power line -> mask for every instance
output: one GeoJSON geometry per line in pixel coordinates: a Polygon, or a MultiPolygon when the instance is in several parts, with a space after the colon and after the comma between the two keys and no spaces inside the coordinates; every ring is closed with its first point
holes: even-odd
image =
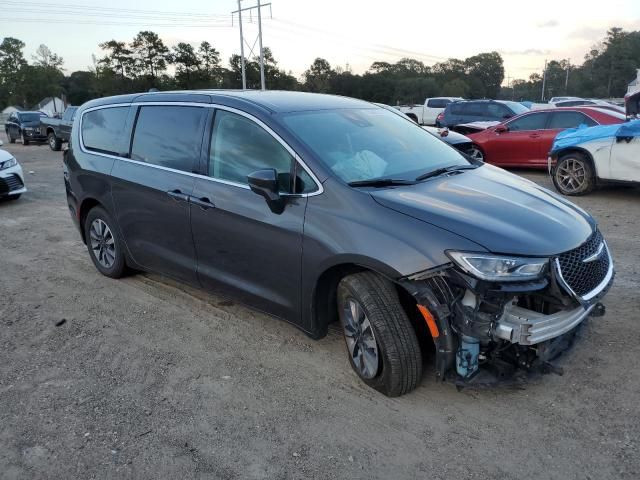
{"type": "MultiPolygon", "coordinates": [[[[77,25],[126,26],[134,26],[139,28],[150,27],[173,27],[196,28],[233,28],[229,25],[219,24],[203,24],[175,23],[142,23],[144,22],[128,23],[119,21],[79,20],[75,20],[73,24],[77,25]]],[[[24,18],[7,16],[9,17],[3,17],[3,20],[10,20],[11,22],[28,23],[35,23],[42,24],[42,20],[34,18],[24,18]]],[[[70,21],[63,19],[48,19],[46,23],[57,24],[64,24],[68,25],[70,21]]]]}
{"type": "MultiPolygon", "coordinates": [[[[231,19],[231,15],[225,14],[212,14],[201,12],[167,11],[140,9],[130,9],[96,6],[91,8],[91,11],[122,13],[161,15],[186,17],[231,19]]],[[[21,11],[26,7],[40,7],[44,9],[62,10],[60,9],[74,10],[87,15],[87,5],[71,4],[64,4],[40,2],[30,2],[27,6],[23,1],[11,0],[2,0],[0,5],[8,5],[19,6],[21,11]]],[[[46,11],[47,15],[54,12],[46,11]]],[[[37,10],[42,14],[42,10],[37,10]]]]}

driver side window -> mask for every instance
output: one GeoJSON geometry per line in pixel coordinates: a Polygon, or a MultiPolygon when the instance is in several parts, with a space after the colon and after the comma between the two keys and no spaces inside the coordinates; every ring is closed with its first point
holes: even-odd
{"type": "Polygon", "coordinates": [[[548,116],[548,113],[531,113],[523,116],[507,124],[510,131],[521,131],[540,130],[545,129],[548,116]]]}
{"type": "Polygon", "coordinates": [[[240,184],[247,184],[247,176],[255,171],[265,169],[275,169],[277,173],[279,182],[279,189],[281,193],[304,193],[312,191],[316,188],[315,183],[301,166],[295,164],[295,160],[292,154],[266,130],[252,120],[241,115],[223,110],[216,110],[214,125],[210,145],[208,173],[210,177],[240,184]],[[293,192],[292,170],[297,166],[296,192],[293,192]]]}

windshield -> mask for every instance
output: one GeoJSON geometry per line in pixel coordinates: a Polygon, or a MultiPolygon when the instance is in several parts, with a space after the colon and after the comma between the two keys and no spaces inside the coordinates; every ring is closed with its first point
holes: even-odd
{"type": "Polygon", "coordinates": [[[367,109],[363,108],[290,113],[284,117],[284,122],[297,137],[304,143],[341,179],[346,182],[360,181],[381,178],[390,178],[404,180],[412,180],[425,173],[439,168],[461,165],[466,166],[470,163],[457,151],[432,135],[413,122],[382,108],[367,109]]]}
{"type": "Polygon", "coordinates": [[[20,120],[24,122],[38,122],[40,119],[40,115],[37,113],[22,113],[18,114],[20,120]]]}
{"type": "Polygon", "coordinates": [[[502,103],[509,107],[516,115],[530,111],[530,109],[518,102],[507,101],[503,101],[502,103]]]}

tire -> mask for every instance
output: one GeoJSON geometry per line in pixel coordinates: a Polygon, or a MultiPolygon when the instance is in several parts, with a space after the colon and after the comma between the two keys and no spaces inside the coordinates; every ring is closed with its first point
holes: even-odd
{"type": "Polygon", "coordinates": [[[22,141],[23,145],[28,146],[30,142],[29,141],[26,137],[24,133],[22,133],[22,141]]]}
{"type": "Polygon", "coordinates": [[[62,142],[55,134],[54,132],[50,132],[48,135],[48,143],[52,151],[59,151],[61,150],[62,142]]]}
{"type": "MultiPolygon", "coordinates": [[[[16,200],[20,198],[21,194],[15,194],[11,195],[6,195],[8,196],[4,197],[4,200],[8,201],[12,201],[16,200]]],[[[3,198],[1,197],[0,197],[1,200],[3,198]]]]}
{"type": "Polygon", "coordinates": [[[593,191],[596,185],[596,181],[594,171],[591,163],[585,155],[578,152],[571,152],[560,157],[553,172],[552,179],[555,187],[561,194],[569,196],[576,196],[585,195],[593,191]]]}
{"type": "Polygon", "coordinates": [[[87,215],[84,224],[84,229],[86,242],[90,257],[98,271],[104,275],[111,278],[120,278],[126,274],[126,266],[123,243],[119,237],[113,221],[106,211],[101,207],[94,207],[87,215]],[[106,225],[107,231],[102,227],[106,225]],[[96,235],[100,230],[101,234],[96,235]]]}
{"type": "Polygon", "coordinates": [[[422,372],[422,356],[417,337],[410,320],[400,303],[397,292],[393,284],[379,275],[372,272],[362,272],[345,277],[339,283],[337,292],[338,312],[343,329],[350,364],[361,380],[371,387],[390,397],[396,397],[407,393],[416,388],[421,380],[422,372]],[[353,327],[353,318],[357,318],[359,326],[353,327]],[[354,314],[353,301],[357,307],[354,314]]]}
{"type": "Polygon", "coordinates": [[[16,140],[15,138],[11,136],[9,131],[7,129],[6,134],[9,139],[9,141],[11,144],[15,144],[16,140]]]}

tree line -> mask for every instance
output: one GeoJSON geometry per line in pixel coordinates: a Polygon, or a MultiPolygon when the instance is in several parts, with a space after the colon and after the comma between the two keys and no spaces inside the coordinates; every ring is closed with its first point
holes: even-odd
{"type": "MultiPolygon", "coordinates": [[[[102,54],[90,68],[65,74],[63,59],[44,45],[40,46],[29,63],[24,56],[24,41],[6,36],[0,44],[0,106],[16,105],[28,108],[46,96],[65,96],[69,103],[77,105],[96,97],[144,91],[154,88],[161,90],[211,88],[241,88],[241,57],[233,54],[223,66],[219,51],[206,40],[197,45],[181,43],[169,48],[154,31],[141,31],[129,42],[110,40],[99,45],[102,54]]],[[[394,63],[375,61],[364,74],[354,74],[349,67],[332,66],[324,58],[317,58],[299,78],[280,68],[270,48],[264,47],[264,56],[267,89],[295,90],[345,95],[388,104],[419,103],[429,96],[458,96],[468,98],[501,98],[519,100],[540,100],[543,73],[534,73],[527,79],[514,80],[506,87],[502,86],[505,74],[503,60],[499,52],[483,52],[465,59],[452,59],[429,66],[416,59],[404,58],[394,63]]],[[[635,76],[635,70],[640,64],[640,31],[626,32],[619,28],[611,28],[604,40],[592,48],[581,65],[572,65],[566,60],[552,60],[547,65],[545,97],[566,94],[587,97],[616,97],[624,95],[627,83],[635,76]]],[[[246,58],[247,88],[256,89],[260,87],[259,58],[246,58]]]]}

